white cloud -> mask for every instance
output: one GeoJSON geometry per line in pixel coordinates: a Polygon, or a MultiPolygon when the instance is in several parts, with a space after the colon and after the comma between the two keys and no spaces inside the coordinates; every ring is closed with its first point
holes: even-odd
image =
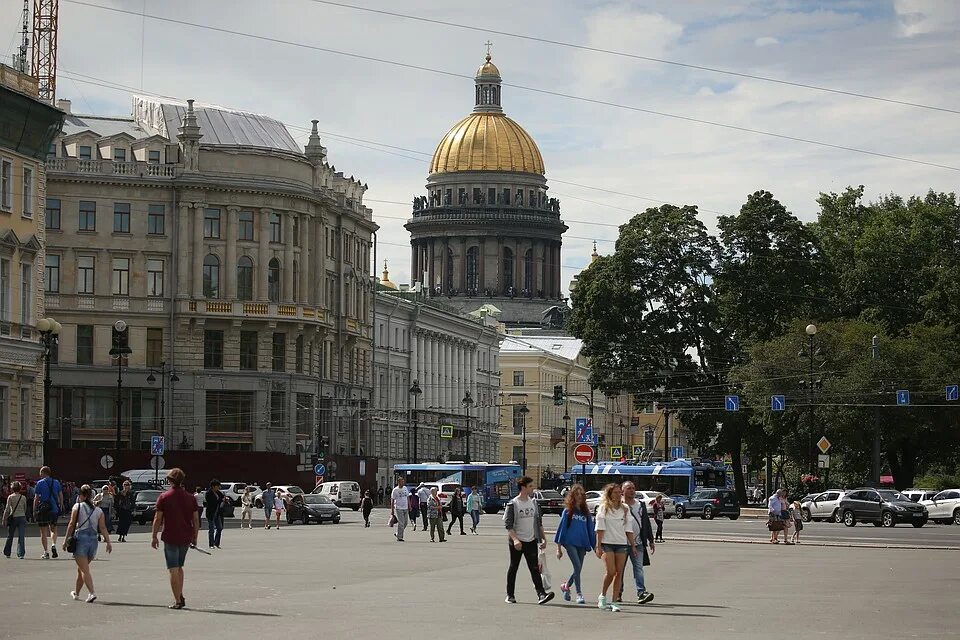
{"type": "Polygon", "coordinates": [[[763,47],[767,46],[780,44],[780,42],[777,38],[770,36],[766,36],[758,38],[754,41],[755,46],[759,47],[763,47]]]}
{"type": "Polygon", "coordinates": [[[907,38],[919,35],[938,32],[952,32],[956,37],[956,29],[960,22],[960,5],[954,0],[895,0],[894,6],[899,22],[899,31],[902,36],[907,38]]]}

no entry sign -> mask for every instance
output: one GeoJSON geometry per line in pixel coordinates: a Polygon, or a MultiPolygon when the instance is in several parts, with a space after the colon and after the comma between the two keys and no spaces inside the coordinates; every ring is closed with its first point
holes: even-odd
{"type": "Polygon", "coordinates": [[[581,464],[585,464],[591,462],[594,457],[594,448],[587,444],[578,444],[574,450],[574,456],[576,461],[581,464]]]}

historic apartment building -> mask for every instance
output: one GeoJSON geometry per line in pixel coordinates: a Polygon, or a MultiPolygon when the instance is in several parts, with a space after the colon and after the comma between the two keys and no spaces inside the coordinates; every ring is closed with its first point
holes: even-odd
{"type": "Polygon", "coordinates": [[[460,460],[498,462],[500,457],[497,401],[500,388],[499,345],[503,337],[502,326],[495,318],[481,314],[467,315],[437,300],[392,283],[385,265],[380,287],[375,299],[375,345],[372,454],[380,458],[381,484],[388,479],[387,471],[396,463],[460,460]],[[441,437],[441,425],[452,426],[450,438],[441,437]]]}
{"type": "Polygon", "coordinates": [[[369,277],[371,238],[377,227],[362,199],[367,186],[330,166],[314,120],[308,143],[301,149],[282,123],[268,117],[223,108],[134,97],[132,116],[117,118],[70,114],[46,161],[49,182],[46,203],[47,244],[45,293],[48,310],[63,326],[53,378],[51,436],[60,449],[114,447],[118,369],[122,374],[121,447],[148,450],[152,434],[165,434],[168,449],[292,453],[313,451],[317,436],[329,436],[333,450],[351,457],[369,448],[368,407],[371,391],[373,278],[369,277]],[[109,354],[115,321],[126,321],[131,354],[120,363],[109,354]]]}
{"type": "Polygon", "coordinates": [[[43,353],[37,323],[44,315],[44,241],[43,204],[45,200],[45,178],[44,161],[50,143],[64,122],[62,113],[38,99],[37,79],[0,64],[0,473],[7,475],[18,473],[35,474],[42,460],[43,422],[43,353]]]}

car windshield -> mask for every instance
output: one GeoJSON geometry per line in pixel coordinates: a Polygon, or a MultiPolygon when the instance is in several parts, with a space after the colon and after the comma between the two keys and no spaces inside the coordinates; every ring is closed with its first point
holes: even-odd
{"type": "Polygon", "coordinates": [[[330,499],[324,496],[317,494],[308,494],[304,495],[303,499],[306,504],[331,504],[330,499]]]}
{"type": "Polygon", "coordinates": [[[896,501],[909,500],[904,495],[899,492],[895,491],[886,490],[884,491],[880,491],[878,492],[883,500],[888,501],[896,501]]]}
{"type": "Polygon", "coordinates": [[[302,494],[305,492],[300,487],[296,486],[285,487],[285,491],[288,493],[302,494]]]}
{"type": "Polygon", "coordinates": [[[560,493],[554,490],[544,490],[540,492],[542,498],[547,499],[561,499],[562,497],[560,493]]]}
{"type": "Polygon", "coordinates": [[[158,499],[162,492],[153,490],[145,490],[137,493],[136,501],[143,502],[154,502],[158,499]]]}

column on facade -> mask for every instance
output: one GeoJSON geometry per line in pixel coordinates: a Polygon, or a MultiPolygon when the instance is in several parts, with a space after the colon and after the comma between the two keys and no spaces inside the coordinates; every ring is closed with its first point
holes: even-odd
{"type": "Polygon", "coordinates": [[[299,289],[300,295],[300,300],[295,300],[296,303],[309,304],[311,300],[311,246],[310,242],[311,236],[311,216],[305,214],[300,217],[301,241],[300,261],[299,259],[301,281],[299,289]]]}
{"type": "Polygon", "coordinates": [[[281,270],[283,281],[281,300],[290,303],[293,299],[294,269],[293,271],[294,255],[293,228],[296,214],[292,213],[288,213],[283,216],[283,221],[282,226],[284,246],[284,258],[283,265],[281,270]]]}
{"type": "Polygon", "coordinates": [[[424,378],[421,382],[425,387],[424,407],[434,405],[436,396],[436,359],[435,338],[433,332],[425,332],[424,337],[424,352],[425,356],[422,365],[422,370],[424,373],[424,378]]]}
{"type": "Polygon", "coordinates": [[[534,242],[534,274],[533,283],[534,293],[542,291],[546,294],[548,290],[546,281],[544,277],[545,273],[546,255],[546,248],[547,242],[543,240],[538,240],[534,242]]]}
{"type": "Polygon", "coordinates": [[[193,297],[198,299],[203,297],[203,262],[205,255],[203,245],[203,216],[205,205],[202,203],[193,203],[193,241],[192,245],[193,255],[193,267],[192,271],[193,283],[193,297]]]}
{"type": "Polygon", "coordinates": [[[428,282],[424,285],[428,291],[432,292],[435,284],[435,259],[434,242],[430,241],[428,244],[428,266],[427,270],[428,276],[428,282]]]}
{"type": "Polygon", "coordinates": [[[561,292],[560,276],[561,270],[561,242],[557,240],[554,244],[554,297],[559,297],[561,292]]]}
{"type": "Polygon", "coordinates": [[[177,266],[177,282],[176,287],[177,297],[186,298],[190,295],[190,258],[189,244],[190,232],[189,219],[190,203],[180,202],[177,220],[178,245],[177,266]]]}
{"type": "Polygon", "coordinates": [[[477,279],[478,295],[483,295],[484,290],[487,288],[487,278],[485,261],[486,247],[486,236],[481,236],[477,238],[478,246],[478,275],[477,279]]]}
{"type": "Polygon", "coordinates": [[[503,295],[505,290],[506,284],[504,280],[504,276],[502,267],[504,254],[503,249],[503,238],[498,236],[497,241],[497,250],[496,267],[495,271],[496,275],[495,286],[495,295],[503,295]]]}
{"type": "Polygon", "coordinates": [[[417,275],[417,245],[415,240],[411,240],[411,258],[410,263],[411,275],[410,280],[411,286],[419,279],[417,275]]]}
{"type": "Polygon", "coordinates": [[[324,234],[324,226],[322,218],[318,217],[315,222],[315,249],[312,255],[314,262],[314,302],[317,307],[326,308],[328,304],[326,300],[326,278],[325,257],[327,249],[325,245],[321,247],[319,243],[323,242],[324,234]]]}
{"type": "Polygon", "coordinates": [[[226,299],[233,300],[237,298],[237,270],[236,266],[237,258],[237,218],[239,207],[233,206],[227,207],[226,246],[224,265],[224,269],[226,277],[226,299]]]}
{"type": "Polygon", "coordinates": [[[256,296],[257,300],[264,302],[268,300],[269,282],[269,262],[270,216],[272,210],[265,208],[260,210],[260,220],[258,237],[259,243],[258,249],[257,282],[257,291],[256,296]]]}

